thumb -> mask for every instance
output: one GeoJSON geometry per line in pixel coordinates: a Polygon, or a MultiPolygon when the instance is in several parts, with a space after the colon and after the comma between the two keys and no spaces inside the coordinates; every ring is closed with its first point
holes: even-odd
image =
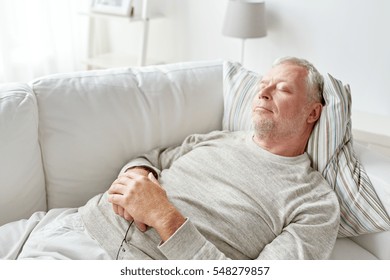
{"type": "Polygon", "coordinates": [[[160,188],[164,189],[160,184],[156,178],[154,176],[152,172],[151,171],[148,175],[148,177],[153,183],[158,185],[160,188]]]}
{"type": "Polygon", "coordinates": [[[151,171],[148,175],[148,178],[154,183],[159,184],[158,180],[155,178],[152,172],[151,171]]]}

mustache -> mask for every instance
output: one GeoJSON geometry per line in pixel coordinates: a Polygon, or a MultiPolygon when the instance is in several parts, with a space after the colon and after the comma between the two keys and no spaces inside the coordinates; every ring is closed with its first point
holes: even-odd
{"type": "Polygon", "coordinates": [[[272,106],[268,106],[261,104],[255,104],[253,107],[253,111],[257,109],[258,108],[269,111],[273,113],[274,112],[274,108],[272,106]]]}

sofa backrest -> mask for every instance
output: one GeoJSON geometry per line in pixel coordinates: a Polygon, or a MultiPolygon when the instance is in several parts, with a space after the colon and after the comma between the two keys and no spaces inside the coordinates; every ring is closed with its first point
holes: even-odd
{"type": "Polygon", "coordinates": [[[45,173],[48,204],[49,209],[57,207],[76,207],[84,204],[89,198],[108,189],[117,176],[122,166],[132,158],[158,146],[163,147],[178,144],[188,135],[194,133],[204,133],[221,128],[223,110],[222,61],[209,61],[207,62],[193,62],[138,68],[112,69],[53,75],[35,80],[31,86],[37,98],[39,115],[39,136],[45,173]]]}
{"type": "Polygon", "coordinates": [[[36,98],[27,84],[16,83],[0,85],[0,225],[15,220],[23,218],[28,218],[33,212],[41,210],[46,210],[46,197],[44,181],[44,174],[41,161],[41,154],[38,139],[38,114],[36,98]]]}

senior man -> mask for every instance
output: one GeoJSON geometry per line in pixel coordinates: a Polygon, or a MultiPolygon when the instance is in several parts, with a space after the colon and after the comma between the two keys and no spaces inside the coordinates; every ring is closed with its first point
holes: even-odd
{"type": "MultiPolygon", "coordinates": [[[[339,208],[336,195],[320,174],[311,168],[311,163],[305,149],[312,130],[321,113],[323,78],[311,63],[302,59],[289,57],[278,60],[261,81],[252,108],[254,132],[214,132],[204,135],[192,135],[186,138],[181,146],[164,149],[156,149],[139,158],[131,160],[123,169],[108,191],[91,199],[86,205],[67,214],[62,220],[76,220],[79,229],[75,249],[81,244],[90,248],[76,258],[129,259],[325,259],[330,256],[337,236],[339,221],[339,208]]],[[[46,244],[37,249],[38,240],[27,241],[18,258],[38,258],[46,256],[52,247],[60,246],[58,237],[47,234],[46,244]]],[[[69,226],[69,222],[63,222],[69,235],[75,234],[75,226],[69,226]]],[[[70,256],[56,254],[56,258],[65,258],[70,256]]],[[[70,242],[64,242],[68,247],[70,242]]]]}

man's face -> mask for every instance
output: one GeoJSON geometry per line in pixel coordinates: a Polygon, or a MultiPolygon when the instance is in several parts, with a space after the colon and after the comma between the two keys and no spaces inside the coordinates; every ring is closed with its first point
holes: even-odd
{"type": "Polygon", "coordinates": [[[308,114],[307,106],[308,100],[307,96],[306,81],[307,69],[293,64],[283,63],[272,68],[261,80],[258,93],[253,101],[252,114],[256,133],[260,136],[268,136],[272,135],[278,137],[288,137],[294,133],[298,133],[306,127],[306,121],[308,114]]]}

